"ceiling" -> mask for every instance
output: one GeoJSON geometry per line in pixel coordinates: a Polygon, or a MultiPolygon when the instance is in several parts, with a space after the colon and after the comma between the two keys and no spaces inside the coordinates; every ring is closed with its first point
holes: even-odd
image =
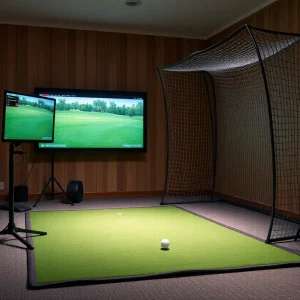
{"type": "Polygon", "coordinates": [[[231,25],[241,20],[273,2],[276,0],[162,0],[143,0],[142,5],[131,7],[126,6],[123,2],[125,0],[6,0],[2,0],[0,7],[0,23],[54,27],[117,32],[136,33],[141,34],[205,39],[210,37],[231,25]]]}

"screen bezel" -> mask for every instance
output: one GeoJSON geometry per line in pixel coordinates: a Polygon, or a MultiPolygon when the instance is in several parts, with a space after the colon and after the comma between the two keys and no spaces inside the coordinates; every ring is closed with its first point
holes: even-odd
{"type": "MultiPolygon", "coordinates": [[[[39,143],[37,143],[36,150],[38,151],[50,153],[61,152],[105,152],[109,153],[114,152],[128,152],[143,153],[147,152],[147,92],[131,91],[121,91],[101,90],[79,89],[55,88],[35,87],[35,94],[39,95],[41,94],[45,94],[56,95],[56,94],[60,95],[65,93],[67,95],[73,95],[78,97],[82,96],[87,97],[93,97],[95,98],[103,96],[110,97],[112,96],[118,98],[136,97],[143,98],[144,104],[143,127],[143,148],[63,148],[59,147],[55,148],[53,147],[45,148],[39,147],[39,143]]],[[[55,123],[54,125],[54,131],[55,129],[55,123]]]]}
{"type": "Polygon", "coordinates": [[[39,142],[48,143],[52,143],[54,140],[54,130],[55,124],[56,104],[56,99],[49,97],[51,98],[46,97],[38,96],[34,94],[24,93],[8,90],[4,90],[3,107],[2,128],[1,141],[4,142],[34,142],[38,144],[39,142]],[[32,98],[47,100],[52,100],[54,103],[54,109],[52,123],[52,139],[46,140],[42,140],[16,139],[9,139],[5,138],[5,134],[6,116],[6,107],[7,109],[6,102],[6,97],[8,93],[17,94],[15,95],[34,97],[32,98]]]}

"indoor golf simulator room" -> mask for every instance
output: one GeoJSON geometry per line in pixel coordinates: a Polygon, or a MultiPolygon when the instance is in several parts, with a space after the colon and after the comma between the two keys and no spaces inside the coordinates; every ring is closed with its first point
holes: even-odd
{"type": "MultiPolygon", "coordinates": [[[[229,27],[208,39],[173,37],[162,35],[112,32],[24,25],[0,25],[0,36],[5,43],[0,48],[1,137],[0,148],[0,299],[268,299],[299,299],[300,251],[300,32],[263,26],[249,18],[239,26],[229,27]]],[[[272,7],[281,7],[289,1],[279,1],[259,13],[272,15],[272,7]]]]}

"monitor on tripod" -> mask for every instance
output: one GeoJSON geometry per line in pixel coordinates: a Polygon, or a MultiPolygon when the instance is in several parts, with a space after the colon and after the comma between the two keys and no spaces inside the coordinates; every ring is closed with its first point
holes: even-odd
{"type": "Polygon", "coordinates": [[[49,143],[54,141],[54,125],[56,105],[56,101],[55,99],[32,95],[8,91],[4,91],[3,119],[2,134],[2,142],[38,142],[49,143]]]}
{"type": "Polygon", "coordinates": [[[23,154],[23,151],[15,151],[15,147],[20,145],[23,142],[53,142],[54,138],[54,126],[56,102],[55,99],[21,93],[9,91],[4,91],[3,113],[2,142],[9,142],[9,223],[0,233],[0,235],[4,235],[8,234],[12,235],[21,242],[29,249],[33,249],[33,245],[31,245],[22,237],[17,233],[19,232],[43,235],[47,234],[46,232],[24,229],[16,227],[14,220],[14,154],[23,154]]]}

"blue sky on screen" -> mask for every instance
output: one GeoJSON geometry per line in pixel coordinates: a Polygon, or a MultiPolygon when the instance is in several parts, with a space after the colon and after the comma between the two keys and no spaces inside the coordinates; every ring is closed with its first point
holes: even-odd
{"type": "Polygon", "coordinates": [[[77,102],[80,104],[94,104],[92,103],[96,100],[101,100],[106,101],[108,107],[111,101],[115,103],[116,103],[117,106],[123,106],[123,104],[126,106],[130,106],[130,108],[133,104],[135,105],[139,102],[143,101],[142,100],[128,99],[108,98],[98,98],[78,97],[68,97],[54,96],[50,95],[50,97],[54,98],[57,100],[57,104],[60,99],[65,99],[66,101],[66,103],[70,103],[77,102]]]}

